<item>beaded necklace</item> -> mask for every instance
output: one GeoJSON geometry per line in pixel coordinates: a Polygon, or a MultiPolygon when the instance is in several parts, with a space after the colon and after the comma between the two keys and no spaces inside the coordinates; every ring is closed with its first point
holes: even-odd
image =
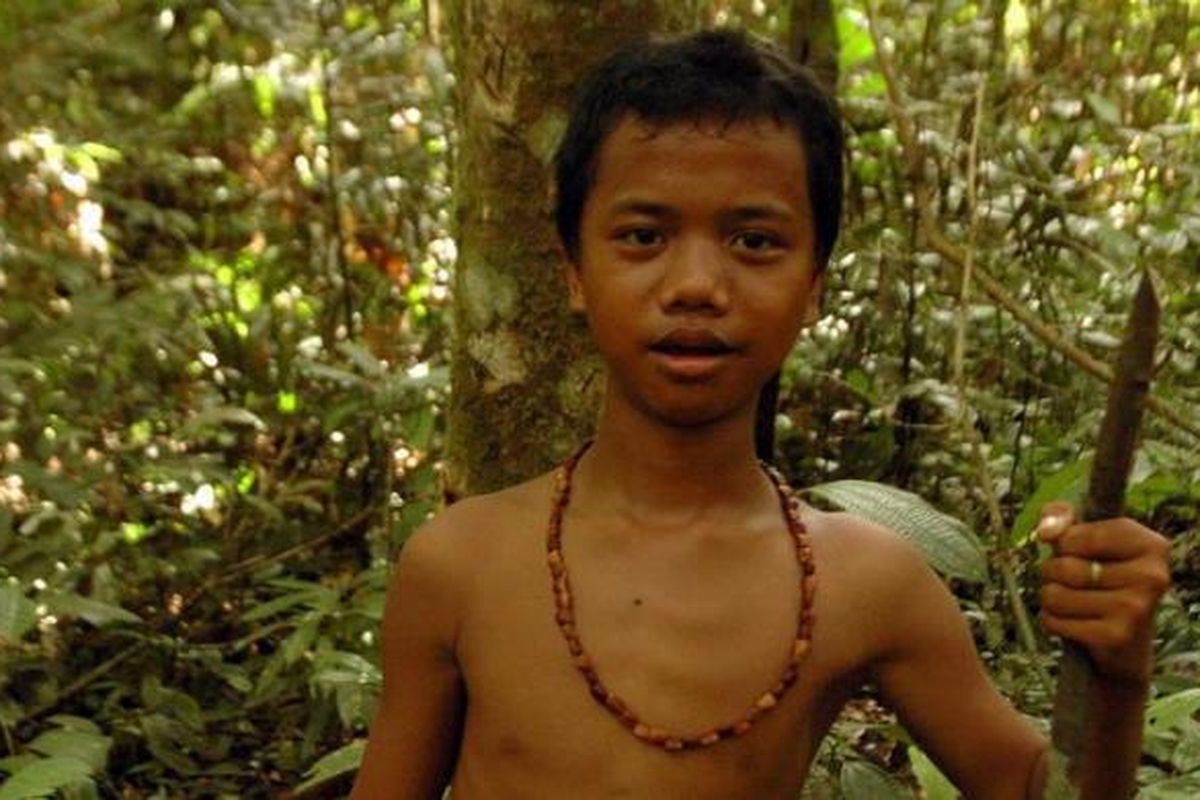
{"type": "Polygon", "coordinates": [[[766,713],[776,706],[796,679],[799,664],[809,651],[814,621],[812,606],[816,585],[815,567],[808,533],[800,517],[800,500],[778,472],[765,464],[761,465],[774,486],[793,542],[801,572],[801,606],[791,655],[775,686],[760,696],[738,720],[694,734],[676,734],[645,722],[620,698],[604,685],[582,643],[576,626],[573,597],[562,547],[562,520],[570,498],[573,473],[580,459],[592,442],[587,442],[555,472],[555,494],[547,532],[547,558],[556,609],[555,618],[565,640],[573,662],[587,683],[591,696],[641,741],[671,751],[691,750],[711,746],[722,740],[743,735],[766,713]]]}

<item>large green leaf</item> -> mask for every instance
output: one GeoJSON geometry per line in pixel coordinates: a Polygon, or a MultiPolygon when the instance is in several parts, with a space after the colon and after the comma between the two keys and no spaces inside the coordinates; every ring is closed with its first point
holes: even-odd
{"type": "Polygon", "coordinates": [[[324,756],[312,765],[306,774],[305,780],[294,789],[299,796],[338,777],[357,770],[361,763],[366,744],[366,739],[358,739],[324,756]]]}
{"type": "Polygon", "coordinates": [[[980,542],[963,522],[939,511],[917,495],[886,485],[867,481],[843,480],[812,486],[805,491],[845,510],[893,529],[911,541],[918,547],[933,568],[947,576],[977,582],[986,580],[986,558],[980,542]]]}
{"type": "Polygon", "coordinates": [[[80,730],[62,729],[54,729],[42,734],[29,744],[30,749],[49,757],[73,758],[86,763],[95,772],[103,770],[107,762],[108,752],[113,742],[109,737],[80,730]]]}
{"type": "Polygon", "coordinates": [[[0,800],[24,800],[28,798],[44,798],[52,795],[58,790],[71,784],[89,780],[92,770],[88,764],[78,759],[69,757],[52,757],[35,761],[20,769],[7,780],[0,788],[0,800]]]}
{"type": "Polygon", "coordinates": [[[1159,698],[1148,704],[1145,715],[1147,733],[1155,733],[1168,731],[1183,721],[1192,717],[1200,708],[1200,688],[1191,688],[1159,698]]]}

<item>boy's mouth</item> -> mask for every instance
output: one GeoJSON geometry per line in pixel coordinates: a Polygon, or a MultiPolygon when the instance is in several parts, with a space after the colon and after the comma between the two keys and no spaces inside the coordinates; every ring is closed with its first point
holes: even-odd
{"type": "Polygon", "coordinates": [[[705,329],[676,329],[656,340],[650,347],[651,352],[661,357],[662,367],[674,378],[689,381],[705,379],[720,369],[726,357],[736,352],[735,348],[719,335],[705,329]]]}
{"type": "Polygon", "coordinates": [[[718,356],[732,353],[735,349],[720,336],[710,331],[702,329],[676,329],[668,333],[653,343],[650,348],[652,351],[668,355],[681,356],[718,356]]]}

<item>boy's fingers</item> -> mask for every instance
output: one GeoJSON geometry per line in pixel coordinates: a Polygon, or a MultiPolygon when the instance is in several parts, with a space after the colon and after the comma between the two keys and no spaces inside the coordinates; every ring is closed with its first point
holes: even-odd
{"type": "Polygon", "coordinates": [[[1077,619],[1059,616],[1043,611],[1039,616],[1039,620],[1044,628],[1051,633],[1072,640],[1090,648],[1097,647],[1113,648],[1127,646],[1132,638],[1129,627],[1121,623],[1107,618],[1095,618],[1077,619]]]}
{"type": "Polygon", "coordinates": [[[1037,534],[1042,541],[1052,542],[1059,538],[1075,521],[1074,511],[1070,505],[1064,502],[1058,501],[1046,504],[1041,510],[1041,518],[1037,527],[1037,534]]]}
{"type": "Polygon", "coordinates": [[[1114,602],[1111,592],[1099,590],[1073,589],[1058,583],[1050,583],[1043,586],[1039,593],[1039,601],[1042,610],[1056,617],[1079,619],[1100,619],[1112,613],[1114,602]]]}
{"type": "Polygon", "coordinates": [[[1127,586],[1139,583],[1137,579],[1141,574],[1135,563],[1126,562],[1108,562],[1069,556],[1061,556],[1046,560],[1041,567],[1041,575],[1044,583],[1053,583],[1074,589],[1109,589],[1127,586]]]}
{"type": "Polygon", "coordinates": [[[1078,523],[1067,528],[1054,542],[1057,554],[1104,560],[1126,560],[1157,552],[1158,545],[1166,540],[1129,519],[1115,519],[1089,523],[1078,523]]]}

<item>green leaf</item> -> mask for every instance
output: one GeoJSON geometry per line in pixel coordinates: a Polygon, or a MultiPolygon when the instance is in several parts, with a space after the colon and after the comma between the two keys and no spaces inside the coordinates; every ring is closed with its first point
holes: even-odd
{"type": "Polygon", "coordinates": [[[874,45],[862,13],[845,6],[838,12],[835,23],[837,32],[839,71],[846,74],[855,67],[873,57],[875,53],[874,45]]]}
{"type": "Polygon", "coordinates": [[[43,733],[28,745],[31,750],[50,757],[74,758],[87,764],[93,772],[100,772],[105,768],[112,740],[108,737],[79,730],[55,729],[43,733]]]}
{"type": "MultiPolygon", "coordinates": [[[[1063,501],[1077,506],[1087,489],[1093,456],[1089,455],[1071,463],[1043,480],[1021,509],[1010,530],[1010,542],[1015,546],[1023,545],[1031,535],[1040,517],[1041,507],[1052,501],[1063,501]]],[[[1135,489],[1154,473],[1152,462],[1140,451],[1136,456],[1129,480],[1129,490],[1135,489]]]]}
{"type": "Polygon", "coordinates": [[[23,800],[27,798],[43,798],[52,795],[58,790],[71,784],[89,780],[93,769],[86,763],[76,758],[64,757],[52,757],[35,761],[16,772],[0,787],[0,800],[23,800]]]}
{"type": "Polygon", "coordinates": [[[247,409],[229,406],[217,406],[202,411],[190,419],[179,431],[178,435],[184,439],[204,431],[225,426],[238,427],[248,427],[258,431],[266,430],[266,426],[261,418],[247,409]]]}
{"type": "Polygon", "coordinates": [[[914,773],[924,793],[925,800],[957,800],[959,792],[922,750],[911,745],[908,749],[908,755],[914,773]]]}
{"type": "Polygon", "coordinates": [[[200,731],[204,728],[204,716],[199,702],[192,696],[184,692],[167,686],[163,686],[158,676],[150,676],[143,680],[141,688],[141,699],[146,708],[159,712],[165,717],[184,726],[181,730],[200,731]]]}
{"type": "Polygon", "coordinates": [[[1098,118],[1111,125],[1116,126],[1121,124],[1119,108],[1111,101],[1099,94],[1093,92],[1086,95],[1086,102],[1098,118]]]}
{"type": "Polygon", "coordinates": [[[314,83],[310,88],[308,93],[309,109],[313,120],[318,128],[325,128],[328,123],[328,115],[323,94],[319,85],[314,83]]]}
{"type": "Polygon", "coordinates": [[[277,597],[269,601],[255,606],[241,616],[244,622],[260,621],[299,605],[305,605],[312,607],[319,605],[323,595],[333,594],[332,590],[314,584],[312,587],[277,597]]]}
{"type": "Polygon", "coordinates": [[[1010,543],[1014,545],[1023,545],[1039,520],[1041,507],[1052,501],[1064,501],[1076,506],[1086,488],[1091,461],[1090,457],[1074,461],[1041,481],[1034,492],[1025,503],[1015,520],[1010,531],[1010,543]]]}
{"type": "Polygon", "coordinates": [[[291,665],[295,663],[309,650],[316,639],[319,632],[322,616],[314,612],[308,612],[303,622],[284,640],[279,649],[278,656],[284,665],[291,665]]]}
{"type": "Polygon", "coordinates": [[[334,687],[341,685],[368,686],[377,687],[381,685],[382,679],[379,669],[372,663],[358,654],[341,651],[322,653],[313,666],[312,684],[317,686],[334,687]]]}
{"type": "Polygon", "coordinates": [[[35,605],[25,597],[19,586],[9,583],[5,583],[0,586],[0,642],[14,643],[20,640],[36,623],[35,605]]]}
{"type": "Polygon", "coordinates": [[[270,120],[274,116],[275,104],[275,87],[274,82],[270,76],[261,72],[254,77],[253,84],[256,104],[260,113],[264,119],[270,120]]]}
{"type": "Polygon", "coordinates": [[[841,771],[840,784],[845,800],[911,800],[912,796],[911,792],[885,772],[877,767],[862,761],[848,761],[841,771]]]}
{"type": "Polygon", "coordinates": [[[295,788],[296,794],[303,794],[341,776],[357,770],[361,764],[366,744],[366,739],[358,739],[324,756],[314,763],[305,775],[305,780],[295,788]]]}
{"type": "Polygon", "coordinates": [[[1055,749],[1051,749],[1048,756],[1045,786],[1043,792],[1043,800],[1078,800],[1078,791],[1068,778],[1069,763],[1065,756],[1055,749]]]}
{"type": "Polygon", "coordinates": [[[986,559],[979,541],[963,522],[939,511],[917,495],[879,483],[855,480],[843,480],[812,486],[805,491],[838,507],[890,528],[907,538],[921,551],[932,567],[947,576],[975,582],[986,581],[986,559]]]}
{"type": "Polygon", "coordinates": [[[1138,792],[1137,800],[1193,800],[1200,795],[1200,775],[1193,774],[1174,778],[1146,787],[1138,792]]]}
{"type": "Polygon", "coordinates": [[[1186,719],[1190,719],[1200,708],[1200,688],[1191,688],[1158,698],[1148,705],[1145,714],[1147,733],[1166,732],[1186,719]]]}
{"type": "Polygon", "coordinates": [[[336,367],[305,359],[297,359],[295,363],[297,368],[301,373],[320,380],[325,380],[346,388],[370,388],[366,381],[358,374],[336,367]]]}
{"type": "Polygon", "coordinates": [[[63,616],[79,617],[98,627],[118,622],[139,623],[143,620],[137,615],[121,607],[71,593],[63,593],[48,593],[45,597],[46,606],[56,615],[63,616]]]}
{"type": "Polygon", "coordinates": [[[193,774],[198,768],[194,760],[184,751],[190,743],[191,731],[183,724],[162,714],[155,713],[142,716],[141,726],[147,748],[158,762],[183,775],[193,774]]]}
{"type": "Polygon", "coordinates": [[[372,377],[379,377],[384,371],[379,359],[364,347],[356,343],[348,341],[342,341],[336,347],[337,351],[346,357],[365,374],[372,377]]]}

